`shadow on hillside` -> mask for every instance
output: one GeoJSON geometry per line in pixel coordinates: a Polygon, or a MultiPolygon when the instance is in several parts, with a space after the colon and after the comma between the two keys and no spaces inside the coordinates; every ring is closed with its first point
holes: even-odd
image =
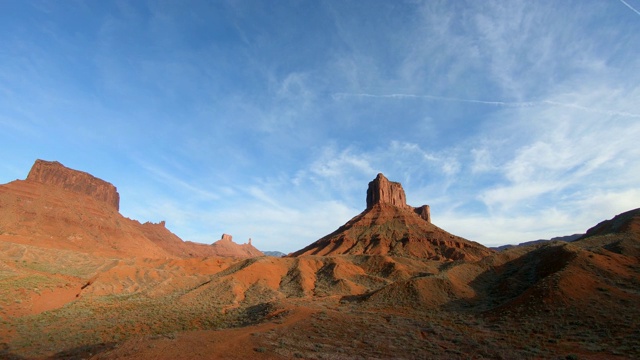
{"type": "MultiPolygon", "coordinates": [[[[75,360],[86,359],[96,354],[116,348],[117,344],[113,342],[109,343],[102,343],[82,346],[62,351],[45,358],[49,360],[59,360],[63,359],[68,360],[75,360]]],[[[10,352],[8,344],[4,343],[0,343],[0,359],[7,360],[23,360],[28,358],[10,352]]]]}
{"type": "Polygon", "coordinates": [[[9,352],[9,348],[8,344],[4,343],[0,343],[0,359],[13,360],[18,360],[27,359],[23,357],[9,352]]]}
{"type": "Polygon", "coordinates": [[[47,358],[49,360],[57,360],[61,359],[70,360],[75,360],[86,359],[100,353],[111,350],[117,347],[117,343],[113,342],[107,343],[101,343],[89,345],[82,346],[62,351],[55,354],[47,358]]]}
{"type": "Polygon", "coordinates": [[[527,252],[520,256],[498,266],[492,266],[472,280],[469,285],[476,293],[475,297],[467,299],[459,299],[451,301],[444,306],[445,309],[481,312],[494,310],[516,299],[545,278],[556,273],[564,268],[576,256],[575,252],[570,250],[562,243],[549,243],[527,252]]]}

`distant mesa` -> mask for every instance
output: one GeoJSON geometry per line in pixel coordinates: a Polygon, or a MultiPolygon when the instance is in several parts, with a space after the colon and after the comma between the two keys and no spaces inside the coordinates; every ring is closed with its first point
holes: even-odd
{"type": "Polygon", "coordinates": [[[251,239],[249,239],[248,243],[242,244],[238,244],[233,241],[231,235],[226,234],[222,234],[222,238],[209,246],[216,252],[217,256],[246,258],[244,257],[252,257],[265,256],[262,252],[256,248],[251,244],[251,239]]]}
{"type": "Polygon", "coordinates": [[[37,159],[27,176],[27,180],[39,182],[45,184],[52,185],[83,194],[91,196],[93,198],[104,202],[119,210],[119,193],[114,185],[84,172],[68,168],[56,161],[48,161],[37,159]]]}
{"type": "Polygon", "coordinates": [[[286,256],[286,254],[280,251],[263,251],[263,252],[265,256],[276,257],[282,257],[286,256]]]}
{"type": "Polygon", "coordinates": [[[368,185],[365,211],[355,217],[335,231],[289,256],[316,255],[340,255],[344,254],[355,255],[365,254],[372,255],[393,255],[438,260],[478,260],[494,252],[480,244],[451,234],[431,223],[430,207],[426,205],[415,207],[407,205],[405,193],[400,183],[390,181],[381,173],[368,185]]]}
{"type": "Polygon", "coordinates": [[[0,186],[0,241],[12,242],[42,247],[71,250],[102,256],[160,258],[198,258],[215,256],[244,258],[264,255],[250,244],[235,244],[230,235],[224,234],[220,240],[210,245],[184,241],[167,229],[165,221],[141,223],[123,216],[119,212],[119,195],[114,185],[84,172],[68,168],[56,161],[36,160],[29,173],[26,180],[17,180],[0,186]]]}

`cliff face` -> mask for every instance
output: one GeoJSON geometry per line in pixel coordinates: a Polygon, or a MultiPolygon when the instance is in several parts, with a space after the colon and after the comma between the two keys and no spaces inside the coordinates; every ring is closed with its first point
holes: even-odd
{"type": "Polygon", "coordinates": [[[431,222],[430,211],[429,205],[423,205],[415,208],[406,204],[406,196],[402,185],[398,182],[389,181],[383,174],[379,173],[375,179],[371,181],[368,185],[366,202],[367,206],[366,210],[371,210],[376,204],[384,204],[391,205],[397,208],[412,210],[422,218],[428,222],[431,222]]]}
{"type": "Polygon", "coordinates": [[[35,181],[40,183],[57,186],[72,191],[90,196],[95,199],[107,203],[117,210],[119,210],[119,195],[115,186],[105,181],[84,172],[68,168],[56,161],[51,162],[38,159],[36,160],[27,177],[27,180],[35,181]]]}
{"type": "Polygon", "coordinates": [[[377,204],[388,204],[402,208],[407,208],[405,192],[404,191],[401,184],[397,182],[390,182],[383,174],[379,173],[376,178],[369,183],[367,191],[367,200],[366,198],[367,209],[371,209],[377,204]]]}

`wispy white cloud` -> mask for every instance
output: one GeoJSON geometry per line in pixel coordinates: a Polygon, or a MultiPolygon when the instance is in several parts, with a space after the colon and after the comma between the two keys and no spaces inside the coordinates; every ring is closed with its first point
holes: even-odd
{"type": "Polygon", "coordinates": [[[182,189],[201,199],[216,200],[221,197],[216,193],[207,189],[202,188],[195,186],[192,182],[173,175],[169,172],[149,163],[139,161],[138,163],[146,170],[153,175],[152,178],[162,181],[171,187],[177,187],[182,189]]]}
{"type": "Polygon", "coordinates": [[[133,199],[122,199],[129,214],[167,222],[168,226],[187,239],[210,242],[226,231],[243,240],[268,241],[284,250],[296,250],[339,226],[364,207],[366,185],[379,171],[402,183],[412,204],[431,203],[435,223],[478,241],[530,240],[543,234],[558,235],[607,216],[638,200],[634,190],[640,182],[639,118],[638,25],[627,8],[638,14],[634,2],[551,3],[512,0],[477,2],[337,2],[267,5],[249,6],[241,2],[221,3],[216,11],[209,11],[212,4],[195,2],[185,11],[177,4],[143,3],[114,3],[108,8],[86,4],[80,10],[66,5],[47,4],[47,21],[35,21],[32,7],[1,20],[0,81],[0,138],[7,147],[0,152],[6,162],[42,151],[41,158],[81,153],[69,144],[81,141],[88,162],[105,155],[117,163],[137,155],[142,171],[134,176],[123,171],[116,186],[133,199]],[[92,25],[68,24],[68,17],[85,18],[91,12],[92,25]]]}
{"type": "Polygon", "coordinates": [[[429,95],[405,94],[378,94],[356,93],[334,93],[332,96],[334,100],[340,100],[352,97],[371,98],[380,98],[403,99],[421,99],[439,101],[470,103],[514,107],[526,107],[536,105],[532,102],[513,102],[491,101],[468,99],[462,99],[449,97],[429,95]]]}
{"type": "Polygon", "coordinates": [[[359,173],[370,174],[375,171],[371,166],[369,156],[361,153],[359,154],[351,148],[346,148],[341,150],[337,149],[335,145],[331,145],[324,148],[321,153],[319,158],[314,161],[310,167],[310,172],[321,177],[335,179],[342,179],[355,172],[359,173]]]}

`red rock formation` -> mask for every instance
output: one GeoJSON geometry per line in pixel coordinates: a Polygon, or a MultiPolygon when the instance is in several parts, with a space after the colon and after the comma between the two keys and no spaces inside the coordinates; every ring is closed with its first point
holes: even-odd
{"type": "Polygon", "coordinates": [[[264,256],[264,253],[263,253],[252,245],[250,238],[248,244],[238,244],[232,241],[232,236],[227,234],[223,234],[221,239],[217,241],[210,245],[211,248],[214,249],[218,256],[233,257],[243,258],[247,257],[251,257],[264,256]]]}
{"type": "Polygon", "coordinates": [[[400,182],[390,182],[383,174],[379,173],[376,178],[369,183],[367,191],[367,209],[371,209],[374,205],[382,203],[383,204],[388,204],[402,208],[407,208],[405,193],[400,182]]]}
{"type": "Polygon", "coordinates": [[[115,186],[105,181],[95,177],[85,172],[71,169],[64,166],[60,163],[56,161],[51,162],[38,159],[36,160],[27,177],[27,180],[36,181],[45,184],[57,186],[75,192],[88,195],[95,199],[108,203],[119,211],[119,195],[115,186]]]}
{"type": "Polygon", "coordinates": [[[113,205],[89,196],[57,186],[36,181],[18,180],[0,186],[0,242],[17,243],[46,248],[71,250],[91,254],[92,256],[166,258],[172,256],[156,245],[141,231],[141,223],[122,216],[113,205]]]}
{"type": "Polygon", "coordinates": [[[407,205],[404,191],[400,183],[390,181],[379,173],[369,185],[367,192],[367,209],[334,232],[322,238],[303,249],[293,253],[292,256],[311,255],[331,255],[350,254],[387,255],[405,256],[437,260],[479,260],[493,251],[479,244],[451,234],[430,223],[430,207],[426,205],[416,208],[407,205]]]}
{"type": "Polygon", "coordinates": [[[243,257],[264,256],[261,252],[250,244],[240,245],[233,243],[231,236],[225,234],[219,244],[208,245],[184,241],[167,229],[164,221],[157,223],[142,223],[122,216],[118,211],[119,196],[114,186],[87,173],[66,168],[59,163],[37,160],[31,170],[26,180],[18,180],[0,186],[0,242],[18,243],[48,248],[70,250],[88,253],[97,256],[119,257],[176,258],[210,257],[215,256],[243,257]]]}
{"type": "Polygon", "coordinates": [[[412,210],[422,218],[428,222],[431,222],[429,205],[424,205],[415,208],[407,205],[405,192],[402,186],[399,182],[394,182],[390,181],[380,172],[375,179],[369,182],[367,192],[367,210],[372,209],[377,204],[388,204],[400,208],[412,210]]]}
{"type": "Polygon", "coordinates": [[[210,245],[188,241],[184,241],[165,227],[165,222],[161,221],[158,225],[149,222],[139,225],[146,237],[171,255],[183,258],[222,257],[246,258],[253,257],[264,256],[264,254],[250,244],[237,244],[232,241],[232,236],[227,234],[223,234],[222,239],[217,241],[210,245]]]}
{"type": "Polygon", "coordinates": [[[430,206],[428,205],[421,205],[423,206],[414,208],[414,212],[420,216],[422,218],[428,222],[431,222],[430,211],[430,206]]]}

